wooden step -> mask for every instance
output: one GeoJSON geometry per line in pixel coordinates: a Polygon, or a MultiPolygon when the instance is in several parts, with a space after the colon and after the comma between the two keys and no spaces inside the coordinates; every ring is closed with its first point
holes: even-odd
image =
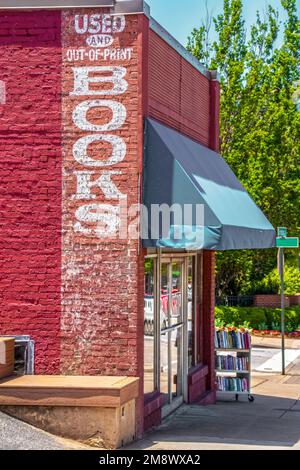
{"type": "Polygon", "coordinates": [[[24,376],[13,376],[0,380],[0,406],[55,406],[78,407],[98,407],[117,408],[130,401],[138,397],[138,385],[139,379],[128,377],[92,376],[50,376],[26,375],[24,376]]]}

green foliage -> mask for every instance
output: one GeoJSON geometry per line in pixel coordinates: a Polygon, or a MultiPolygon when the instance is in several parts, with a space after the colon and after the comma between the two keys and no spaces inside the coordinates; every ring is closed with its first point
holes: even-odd
{"type": "Polygon", "coordinates": [[[223,328],[225,326],[224,321],[220,320],[222,319],[216,318],[215,319],[215,327],[218,328],[223,328]]]}
{"type": "Polygon", "coordinates": [[[266,320],[264,309],[255,308],[239,307],[233,307],[221,306],[215,308],[215,318],[223,322],[224,325],[228,325],[232,323],[236,325],[241,325],[245,322],[250,322],[250,326],[257,329],[259,324],[265,322],[266,320]]]}
{"type": "Polygon", "coordinates": [[[244,321],[242,325],[239,325],[239,328],[243,328],[248,330],[251,329],[251,326],[249,321],[244,321]]]}
{"type": "Polygon", "coordinates": [[[258,326],[258,330],[261,331],[268,330],[268,326],[267,324],[263,322],[264,323],[260,323],[258,326]]]}
{"type": "MultiPolygon", "coordinates": [[[[248,307],[232,307],[223,306],[215,308],[215,314],[216,322],[224,327],[233,324],[237,326],[245,324],[254,329],[263,329],[272,330],[270,329],[280,330],[281,318],[281,309],[248,307]],[[276,328],[272,327],[276,325],[276,328]]],[[[300,326],[300,306],[285,309],[286,327],[286,331],[296,331],[300,326]]]]}
{"type": "MultiPolygon", "coordinates": [[[[280,280],[278,272],[276,268],[269,273],[260,281],[256,283],[255,289],[256,293],[261,294],[276,294],[280,293],[280,280]]],[[[293,266],[285,266],[285,293],[288,295],[294,295],[300,293],[300,272],[297,267],[293,266]]]]}
{"type": "Polygon", "coordinates": [[[271,327],[272,330],[276,331],[280,331],[281,327],[281,324],[276,322],[272,322],[271,327]]]}
{"type": "MultiPolygon", "coordinates": [[[[283,42],[278,46],[278,35],[281,25],[278,12],[269,5],[263,17],[257,12],[256,22],[252,25],[247,41],[243,11],[243,0],[223,0],[223,13],[213,20],[218,39],[213,43],[208,43],[208,28],[203,22],[198,30],[193,31],[188,41],[188,50],[212,69],[218,69],[221,77],[221,106],[220,117],[221,153],[257,204],[264,212],[274,226],[287,226],[290,234],[296,236],[299,232],[300,208],[300,116],[296,106],[300,72],[300,22],[297,15],[296,0],[280,0],[288,18],[283,25],[283,42]]],[[[265,251],[225,253],[217,255],[217,295],[225,294],[232,295],[251,292],[255,283],[276,267],[276,254],[274,249],[265,251]]]]}

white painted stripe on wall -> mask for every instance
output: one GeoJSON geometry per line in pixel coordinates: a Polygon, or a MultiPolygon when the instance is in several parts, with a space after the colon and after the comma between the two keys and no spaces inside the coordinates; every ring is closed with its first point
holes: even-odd
{"type": "Polygon", "coordinates": [[[6,86],[4,81],[0,80],[0,104],[6,104],[6,86]]]}

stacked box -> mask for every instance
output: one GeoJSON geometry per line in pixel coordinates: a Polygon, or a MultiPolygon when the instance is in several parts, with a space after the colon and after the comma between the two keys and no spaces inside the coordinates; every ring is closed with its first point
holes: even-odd
{"type": "Polygon", "coordinates": [[[14,368],[15,345],[15,339],[13,338],[0,338],[0,378],[3,378],[13,374],[14,368]]]}

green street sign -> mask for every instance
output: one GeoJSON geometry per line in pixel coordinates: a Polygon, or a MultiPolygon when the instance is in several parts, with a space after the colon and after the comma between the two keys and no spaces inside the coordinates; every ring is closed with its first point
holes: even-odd
{"type": "Polygon", "coordinates": [[[278,237],[282,238],[286,238],[287,236],[287,228],[285,227],[278,227],[277,231],[278,233],[278,237]]]}
{"type": "Polygon", "coordinates": [[[277,248],[299,248],[299,238],[295,237],[282,238],[278,237],[276,240],[276,244],[277,248]]]}

